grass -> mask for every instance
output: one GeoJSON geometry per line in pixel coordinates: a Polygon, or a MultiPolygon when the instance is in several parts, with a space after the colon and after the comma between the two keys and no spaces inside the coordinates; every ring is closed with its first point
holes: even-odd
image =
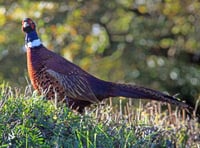
{"type": "Polygon", "coordinates": [[[164,112],[159,102],[151,102],[144,105],[139,100],[139,104],[131,100],[120,98],[122,99],[109,100],[105,103],[100,105],[95,105],[87,109],[82,115],[70,110],[63,104],[56,104],[51,101],[47,101],[41,96],[37,96],[36,92],[32,92],[28,86],[22,93],[22,90],[12,88],[2,83],[0,86],[0,148],[9,147],[23,147],[27,148],[36,147],[53,148],[51,147],[84,148],[137,148],[141,147],[146,148],[168,147],[169,148],[179,147],[183,148],[188,147],[200,148],[200,124],[194,119],[190,119],[186,116],[185,112],[177,108],[173,109],[170,105],[161,105],[165,108],[164,112]]]}

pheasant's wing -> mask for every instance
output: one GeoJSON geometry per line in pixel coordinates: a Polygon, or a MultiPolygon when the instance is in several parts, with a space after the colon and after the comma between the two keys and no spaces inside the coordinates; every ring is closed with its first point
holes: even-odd
{"type": "Polygon", "coordinates": [[[88,101],[92,103],[94,103],[99,102],[92,90],[85,75],[89,75],[89,74],[76,65],[70,62],[57,54],[50,51],[44,47],[43,48],[42,52],[40,52],[40,54],[43,58],[42,63],[46,68],[48,73],[52,76],[59,81],[59,82],[63,87],[65,89],[66,93],[67,96],[74,99],[88,101]]]}
{"type": "Polygon", "coordinates": [[[51,69],[48,69],[47,72],[59,82],[64,88],[66,92],[66,96],[67,96],[74,99],[88,101],[92,103],[98,103],[99,101],[94,94],[88,83],[87,79],[84,76],[77,73],[72,72],[67,74],[62,74],[55,71],[51,69]]]}

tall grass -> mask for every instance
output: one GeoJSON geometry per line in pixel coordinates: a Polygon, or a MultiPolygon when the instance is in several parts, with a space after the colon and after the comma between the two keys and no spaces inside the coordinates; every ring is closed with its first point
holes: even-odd
{"type": "Polygon", "coordinates": [[[66,107],[65,104],[55,104],[54,101],[47,101],[42,96],[38,96],[36,92],[32,92],[28,86],[24,91],[14,88],[12,88],[2,83],[0,86],[0,147],[24,147],[28,148],[33,147],[63,147],[72,148],[76,147],[99,148],[111,148],[115,147],[119,148],[160,147],[167,147],[171,148],[176,147],[200,147],[200,124],[194,119],[188,118],[184,111],[177,108],[174,108],[169,105],[162,105],[157,102],[150,102],[145,105],[140,101],[136,103],[134,101],[122,98],[111,100],[111,98],[99,105],[95,105],[87,108],[84,114],[79,114],[66,107]]]}

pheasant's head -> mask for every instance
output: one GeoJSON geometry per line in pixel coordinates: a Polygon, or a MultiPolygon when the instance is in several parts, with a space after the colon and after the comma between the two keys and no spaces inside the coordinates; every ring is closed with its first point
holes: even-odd
{"type": "Polygon", "coordinates": [[[34,22],[29,18],[25,18],[22,22],[22,31],[26,33],[25,39],[25,43],[26,47],[32,48],[40,46],[42,44],[39,38],[38,37],[36,30],[36,26],[34,22]]]}
{"type": "Polygon", "coordinates": [[[22,22],[22,31],[26,33],[28,33],[34,31],[36,28],[36,26],[34,22],[29,18],[25,18],[22,22]]]}

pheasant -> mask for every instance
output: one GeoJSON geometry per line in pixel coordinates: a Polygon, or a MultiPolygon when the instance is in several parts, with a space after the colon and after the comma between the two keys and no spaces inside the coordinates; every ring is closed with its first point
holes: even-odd
{"type": "Polygon", "coordinates": [[[22,22],[22,30],[25,34],[25,44],[27,51],[27,61],[28,73],[32,84],[34,88],[40,93],[45,95],[47,99],[52,99],[57,98],[58,101],[66,101],[67,106],[78,111],[79,112],[83,112],[85,107],[91,105],[89,104],[97,103],[109,97],[115,97],[119,96],[138,99],[146,99],[155,100],[172,104],[179,106],[183,108],[189,108],[190,106],[185,103],[180,101],[173,97],[158,91],[148,88],[140,86],[128,84],[123,84],[106,81],[99,79],[92,75],[88,73],[76,65],[55,53],[47,49],[42,43],[37,34],[36,30],[36,26],[34,22],[29,18],[25,18],[22,22]]]}

